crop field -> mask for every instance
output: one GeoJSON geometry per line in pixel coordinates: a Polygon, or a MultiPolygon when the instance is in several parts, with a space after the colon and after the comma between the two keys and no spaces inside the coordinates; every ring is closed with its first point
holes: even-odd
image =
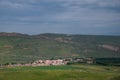
{"type": "Polygon", "coordinates": [[[120,67],[106,66],[90,65],[86,65],[80,64],[82,65],[74,65],[58,66],[48,66],[32,67],[10,67],[0,68],[0,80],[120,80],[120,67]]]}

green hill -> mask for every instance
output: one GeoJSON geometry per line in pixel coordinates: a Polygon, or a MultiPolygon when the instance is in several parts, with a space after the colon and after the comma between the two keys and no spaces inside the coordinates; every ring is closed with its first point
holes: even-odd
{"type": "Polygon", "coordinates": [[[120,57],[120,36],[109,36],[91,35],[76,35],[58,34],[48,34],[50,33],[45,34],[33,35],[29,35],[17,33],[7,33],[4,32],[0,33],[0,63],[16,62],[20,62],[22,63],[26,62],[30,62],[34,60],[41,59],[51,58],[70,57],[93,57],[97,58],[110,57],[120,57]]]}

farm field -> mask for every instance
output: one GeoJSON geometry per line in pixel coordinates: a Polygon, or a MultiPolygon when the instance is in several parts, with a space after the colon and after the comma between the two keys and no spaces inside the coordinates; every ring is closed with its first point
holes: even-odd
{"type": "Polygon", "coordinates": [[[48,66],[32,67],[12,67],[0,68],[0,80],[120,80],[120,67],[108,66],[93,65],[81,64],[79,65],[73,65],[57,66],[48,66]]]}

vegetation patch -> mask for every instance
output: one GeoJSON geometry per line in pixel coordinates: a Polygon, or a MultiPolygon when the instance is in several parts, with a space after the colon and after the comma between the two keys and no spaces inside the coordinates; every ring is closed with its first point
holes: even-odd
{"type": "Polygon", "coordinates": [[[119,67],[107,66],[90,65],[86,65],[82,64],[81,65],[77,65],[61,66],[48,66],[32,67],[18,67],[6,68],[0,69],[0,80],[119,80],[120,78],[119,73],[120,69],[119,67]],[[109,68],[109,70],[104,69],[106,68],[109,68]]]}

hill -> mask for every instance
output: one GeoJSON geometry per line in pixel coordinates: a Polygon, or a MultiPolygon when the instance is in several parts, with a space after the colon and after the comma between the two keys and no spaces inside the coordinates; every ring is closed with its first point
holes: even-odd
{"type": "Polygon", "coordinates": [[[35,35],[31,35],[16,33],[9,33],[1,32],[0,35],[0,63],[15,62],[22,62],[20,63],[28,62],[39,59],[55,58],[70,57],[93,57],[97,58],[112,57],[120,57],[120,36],[111,36],[93,35],[76,35],[58,34],[50,34],[50,33],[35,35]]]}

